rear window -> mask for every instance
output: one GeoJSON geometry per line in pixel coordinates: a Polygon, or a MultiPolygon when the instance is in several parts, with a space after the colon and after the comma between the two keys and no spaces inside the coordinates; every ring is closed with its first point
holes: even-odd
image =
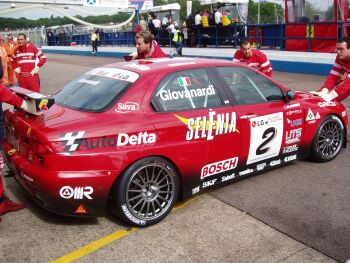
{"type": "Polygon", "coordinates": [[[116,103],[116,102],[123,94],[139,77],[138,73],[126,70],[114,68],[98,68],[86,73],[77,79],[68,84],[58,93],[54,97],[57,104],[70,108],[83,111],[99,112],[107,110],[116,103]]]}

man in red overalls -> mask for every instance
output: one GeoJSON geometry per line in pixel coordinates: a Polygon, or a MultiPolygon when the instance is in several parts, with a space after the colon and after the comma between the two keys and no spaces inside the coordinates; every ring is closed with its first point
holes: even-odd
{"type": "Polygon", "coordinates": [[[156,41],[152,39],[151,33],[147,31],[141,31],[136,34],[135,39],[136,44],[137,52],[130,54],[131,57],[132,55],[132,59],[136,59],[155,58],[160,58],[167,57],[167,56],[158,45],[156,41]]]}
{"type": "Polygon", "coordinates": [[[258,70],[266,75],[270,77],[272,77],[272,68],[270,62],[265,54],[259,50],[255,49],[252,49],[251,44],[248,40],[246,40],[240,43],[240,50],[237,50],[234,55],[233,60],[234,62],[241,63],[245,64],[258,70]]]}
{"type": "Polygon", "coordinates": [[[27,42],[26,35],[20,32],[17,37],[18,46],[15,50],[13,55],[11,59],[11,65],[19,76],[18,83],[20,87],[24,88],[40,93],[40,80],[38,75],[39,69],[46,61],[46,56],[34,45],[27,42]]]}

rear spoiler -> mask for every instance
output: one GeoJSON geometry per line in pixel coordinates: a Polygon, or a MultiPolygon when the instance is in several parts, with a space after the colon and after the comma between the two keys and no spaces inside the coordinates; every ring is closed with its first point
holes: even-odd
{"type": "Polygon", "coordinates": [[[48,96],[43,94],[37,93],[33,91],[24,88],[18,87],[11,87],[10,89],[17,95],[25,100],[29,100],[34,102],[35,104],[36,110],[39,112],[43,112],[49,109],[54,103],[54,98],[48,96]]]}

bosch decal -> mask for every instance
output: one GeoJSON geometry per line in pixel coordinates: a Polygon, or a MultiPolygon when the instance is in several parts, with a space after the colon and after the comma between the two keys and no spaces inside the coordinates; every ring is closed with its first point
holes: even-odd
{"type": "Polygon", "coordinates": [[[183,123],[187,125],[188,129],[186,136],[186,140],[194,140],[204,138],[208,140],[213,140],[214,136],[236,132],[236,117],[236,112],[218,114],[214,111],[210,111],[208,116],[202,116],[194,118],[189,118],[187,119],[175,114],[176,117],[183,123]]]}
{"type": "Polygon", "coordinates": [[[238,161],[238,157],[234,157],[236,158],[232,158],[207,165],[202,168],[201,173],[201,179],[226,171],[236,168],[238,161]]]}
{"type": "Polygon", "coordinates": [[[82,199],[85,197],[88,199],[92,199],[91,194],[92,196],[93,190],[94,189],[90,186],[82,187],[75,187],[73,188],[69,186],[64,186],[60,189],[59,193],[62,198],[67,199],[72,199],[70,198],[77,199],[82,199]]]}

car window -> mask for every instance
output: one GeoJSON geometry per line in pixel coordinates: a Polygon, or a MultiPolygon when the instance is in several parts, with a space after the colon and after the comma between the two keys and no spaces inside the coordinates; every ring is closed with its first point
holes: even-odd
{"type": "Polygon", "coordinates": [[[161,111],[174,111],[190,109],[196,109],[218,107],[223,105],[217,90],[205,69],[191,69],[172,73],[166,76],[159,84],[155,92],[154,97],[163,110],[161,111]]]}
{"type": "Polygon", "coordinates": [[[84,111],[100,112],[106,110],[113,105],[121,96],[129,86],[138,79],[139,75],[137,73],[125,70],[114,68],[98,68],[86,73],[77,79],[68,84],[59,92],[54,97],[56,103],[63,106],[74,109],[84,111]]]}
{"type": "Polygon", "coordinates": [[[279,101],[284,100],[284,95],[281,89],[276,85],[268,79],[252,70],[238,67],[217,67],[218,72],[221,77],[227,84],[232,92],[237,104],[253,104],[262,103],[270,101],[279,101]]]}

